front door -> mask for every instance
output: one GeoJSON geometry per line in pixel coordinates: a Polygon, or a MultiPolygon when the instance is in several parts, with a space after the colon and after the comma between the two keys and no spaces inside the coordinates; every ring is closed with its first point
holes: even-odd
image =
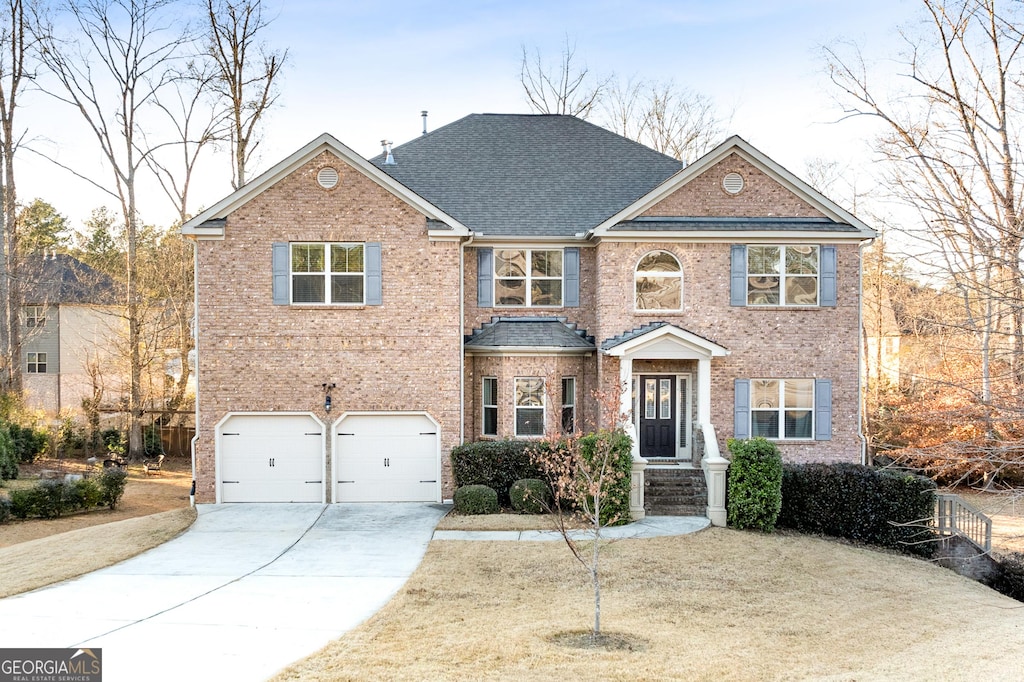
{"type": "Polygon", "coordinates": [[[677,457],[676,448],[676,382],[674,376],[643,375],[640,379],[640,400],[639,404],[640,416],[640,456],[651,458],[677,457]]]}

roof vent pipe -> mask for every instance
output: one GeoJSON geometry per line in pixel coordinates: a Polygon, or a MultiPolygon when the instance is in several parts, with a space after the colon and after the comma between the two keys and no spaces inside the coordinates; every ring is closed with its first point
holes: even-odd
{"type": "Polygon", "coordinates": [[[392,142],[385,139],[380,142],[383,148],[383,152],[385,156],[384,165],[395,165],[396,163],[394,158],[392,152],[391,148],[392,142]]]}
{"type": "Polygon", "coordinates": [[[427,135],[427,119],[428,111],[426,110],[421,111],[422,120],[423,124],[422,135],[427,135]]]}

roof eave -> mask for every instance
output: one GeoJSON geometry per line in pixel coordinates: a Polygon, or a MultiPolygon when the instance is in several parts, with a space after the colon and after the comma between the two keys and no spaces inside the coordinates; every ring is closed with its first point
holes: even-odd
{"type": "Polygon", "coordinates": [[[614,230],[601,235],[600,240],[605,241],[672,240],[705,242],[768,241],[774,243],[803,242],[812,240],[816,242],[853,242],[858,243],[874,237],[865,236],[862,232],[810,231],[782,230],[734,231],[701,231],[697,230],[677,231],[641,230],[614,230]]]}
{"type": "Polygon", "coordinates": [[[595,353],[597,348],[572,347],[574,348],[558,347],[526,346],[475,346],[465,345],[464,349],[467,354],[477,355],[510,356],[518,355],[525,356],[575,355],[589,355],[595,353]]]}

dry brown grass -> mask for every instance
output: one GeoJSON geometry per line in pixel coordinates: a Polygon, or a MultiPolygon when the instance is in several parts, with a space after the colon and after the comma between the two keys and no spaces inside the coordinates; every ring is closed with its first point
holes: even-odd
{"type": "Polygon", "coordinates": [[[999,492],[985,492],[958,488],[955,492],[972,505],[990,517],[993,523],[993,548],[998,552],[1024,552],[1024,490],[1011,490],[999,492]]]}
{"type": "Polygon", "coordinates": [[[0,598],[28,591],[85,574],[120,562],[172,539],[189,527],[197,517],[194,508],[183,508],[170,511],[70,531],[21,543],[0,549],[0,598]]]}
{"type": "MultiPolygon", "coordinates": [[[[438,530],[497,531],[552,530],[557,527],[553,518],[549,515],[536,515],[507,513],[479,515],[461,515],[450,513],[441,519],[437,527],[438,530]]],[[[584,527],[585,523],[581,521],[573,522],[569,521],[569,527],[584,527]]]]}
{"type": "Polygon", "coordinates": [[[591,590],[582,572],[561,543],[432,541],[424,561],[402,591],[375,617],[316,654],[281,672],[275,680],[441,680],[454,679],[577,680],[772,680],[811,679],[844,680],[910,679],[1020,680],[1024,658],[1024,606],[931,563],[804,536],[755,534],[715,528],[689,536],[615,542],[603,550],[603,629],[617,636],[618,648],[582,650],[557,639],[589,627],[592,616],[591,590]]]}

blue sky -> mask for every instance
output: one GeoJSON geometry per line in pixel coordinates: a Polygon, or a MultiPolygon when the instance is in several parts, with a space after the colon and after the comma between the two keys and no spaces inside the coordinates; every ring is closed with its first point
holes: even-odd
{"type": "MultiPolygon", "coordinates": [[[[269,0],[276,19],[265,36],[268,43],[291,51],[278,106],[267,120],[257,171],[264,170],[322,132],[330,132],[362,155],[376,155],[383,137],[400,144],[421,133],[420,111],[427,109],[431,130],[473,112],[528,113],[518,78],[522,45],[556,58],[567,36],[591,72],[674,82],[711,97],[721,112],[733,114],[727,132],[740,135],[799,176],[811,156],[865,162],[864,143],[869,130],[863,123],[830,124],[837,119],[817,47],[840,38],[856,40],[869,55],[891,55],[899,44],[896,27],[907,24],[918,11],[918,3],[905,0],[657,0],[611,1],[504,0],[435,2],[424,0],[371,1],[269,0]]],[[[25,158],[18,190],[23,201],[41,195],[77,224],[92,208],[112,201],[38,160],[25,158]]],[[[88,170],[92,140],[76,128],[75,113],[64,111],[60,133],[45,132],[64,159],[88,170]]],[[[229,161],[225,155],[211,159],[195,196],[194,212],[229,192],[229,161]]],[[[144,219],[161,225],[170,219],[169,206],[154,193],[144,194],[144,219]]],[[[31,99],[22,113],[23,123],[44,112],[31,110],[41,103],[31,99]]]]}

